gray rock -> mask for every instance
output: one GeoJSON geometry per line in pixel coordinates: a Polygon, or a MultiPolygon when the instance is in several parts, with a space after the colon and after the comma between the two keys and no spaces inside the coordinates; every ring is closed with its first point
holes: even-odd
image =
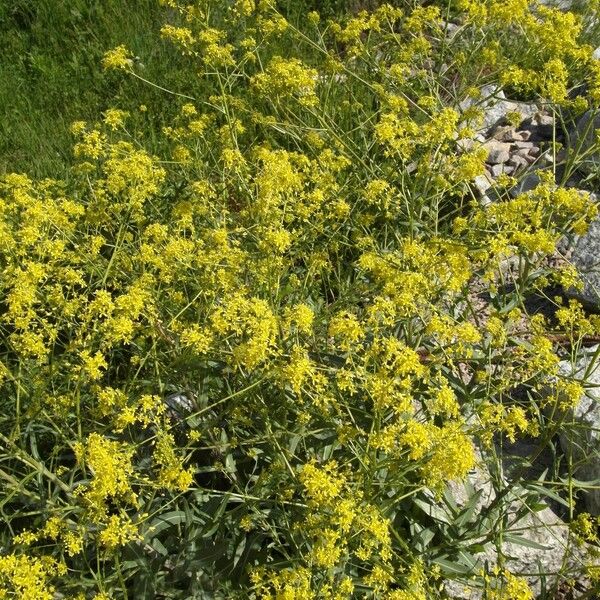
{"type": "MultiPolygon", "coordinates": [[[[536,159],[530,149],[520,149],[515,152],[511,158],[511,162],[515,158],[523,158],[527,164],[530,164],[536,159]]],[[[515,162],[515,166],[517,166],[516,164],[515,162]]]]}
{"type": "Polygon", "coordinates": [[[553,8],[558,8],[566,11],[571,9],[573,5],[573,0],[539,0],[539,3],[553,8]]]}
{"type": "MultiPolygon", "coordinates": [[[[554,154],[551,150],[547,150],[538,156],[537,163],[541,166],[546,166],[554,164],[555,160],[554,154]]],[[[560,157],[558,157],[560,161],[560,157]]]]}
{"type": "Polygon", "coordinates": [[[167,413],[174,421],[183,421],[184,416],[192,412],[194,408],[194,403],[185,393],[179,392],[174,392],[165,397],[164,401],[167,406],[167,413]]]}
{"type": "Polygon", "coordinates": [[[569,132],[569,139],[568,143],[570,151],[574,153],[582,159],[580,167],[583,171],[589,172],[596,169],[600,166],[600,147],[596,130],[600,129],[600,111],[596,110],[589,110],[582,115],[578,121],[575,129],[569,132]]]}
{"type": "Polygon", "coordinates": [[[494,140],[490,140],[483,145],[488,150],[488,155],[486,162],[493,165],[507,162],[510,157],[510,144],[494,140]]]}
{"type": "Polygon", "coordinates": [[[597,60],[600,60],[600,47],[597,47],[592,54],[592,57],[597,60]]]}
{"type": "Polygon", "coordinates": [[[446,36],[450,39],[452,39],[460,29],[460,25],[442,20],[440,24],[446,36]]]}
{"type": "Polygon", "coordinates": [[[479,195],[483,195],[489,190],[493,183],[493,180],[486,174],[478,176],[474,178],[474,186],[479,195]]]}
{"type": "Polygon", "coordinates": [[[468,151],[474,147],[475,143],[476,142],[472,139],[468,138],[465,138],[457,140],[456,145],[458,150],[464,152],[468,151]]]}
{"type": "Polygon", "coordinates": [[[554,129],[554,118],[550,115],[541,112],[537,112],[533,115],[531,115],[522,122],[520,126],[521,129],[529,132],[528,140],[532,142],[548,141],[552,141],[555,134],[554,129]]]}
{"type": "Polygon", "coordinates": [[[480,131],[484,132],[488,132],[503,121],[507,113],[517,111],[522,115],[523,119],[533,116],[538,110],[536,105],[511,100],[507,99],[504,93],[500,87],[491,84],[481,87],[481,97],[477,99],[469,97],[460,102],[459,107],[463,112],[473,106],[477,106],[484,111],[484,115],[483,122],[480,127],[480,131]]]}
{"type": "Polygon", "coordinates": [[[507,142],[514,141],[521,138],[517,134],[515,127],[510,125],[506,126],[500,126],[494,130],[492,137],[497,140],[503,142],[507,142]]]}
{"type": "Polygon", "coordinates": [[[517,152],[511,156],[509,163],[512,166],[517,170],[525,168],[529,166],[532,161],[527,157],[520,156],[517,152]]]}
{"type": "Polygon", "coordinates": [[[583,235],[575,239],[572,248],[571,260],[580,275],[584,285],[582,291],[572,290],[567,290],[568,295],[579,299],[591,305],[600,306],[600,220],[596,219],[590,225],[587,232],[583,235]]]}
{"type": "Polygon", "coordinates": [[[521,194],[532,190],[536,188],[541,182],[539,175],[534,172],[529,173],[520,181],[512,188],[509,190],[509,194],[514,198],[515,198],[521,194]]]}
{"type": "Polygon", "coordinates": [[[505,166],[502,164],[494,164],[491,169],[491,173],[493,177],[497,177],[501,175],[501,174],[505,172],[505,166]]]}
{"type": "Polygon", "coordinates": [[[560,362],[559,371],[561,375],[581,381],[585,388],[585,392],[576,407],[566,413],[564,424],[559,434],[560,441],[563,451],[571,460],[574,467],[574,477],[578,480],[595,484],[596,489],[588,489],[584,495],[584,499],[588,513],[595,515],[600,515],[600,359],[600,345],[585,349],[574,365],[568,361],[560,362]]]}
{"type": "Polygon", "coordinates": [[[518,149],[527,149],[534,148],[536,147],[533,142],[527,141],[515,141],[511,146],[518,149]]]}
{"type": "Polygon", "coordinates": [[[548,113],[538,112],[532,117],[532,121],[536,124],[542,126],[553,126],[555,121],[554,117],[548,113]]]}
{"type": "MultiPolygon", "coordinates": [[[[463,523],[464,528],[477,531],[477,525],[483,525],[483,536],[468,540],[471,548],[485,536],[485,529],[497,520],[502,512],[507,514],[503,535],[502,552],[506,559],[504,566],[514,574],[522,574],[536,595],[541,593],[543,578],[548,589],[561,582],[568,572],[579,578],[583,570],[582,565],[589,562],[584,549],[573,546],[568,527],[549,507],[535,512],[527,507],[527,491],[516,482],[509,482],[500,477],[502,489],[497,489],[488,470],[481,459],[477,468],[472,471],[464,483],[449,483],[446,495],[448,503],[440,503],[431,509],[431,518],[453,522],[456,518],[452,513],[452,504],[456,505],[458,511],[470,501],[473,505],[473,515],[468,523],[463,523]],[[500,493],[504,497],[503,503],[508,505],[508,510],[495,507],[494,501],[500,493]]],[[[473,563],[472,572],[476,572],[487,564],[492,569],[498,562],[497,548],[488,541],[479,552],[469,551],[468,546],[461,554],[473,563]]],[[[447,582],[446,590],[450,597],[458,599],[480,600],[483,596],[481,590],[466,580],[447,582]]]]}

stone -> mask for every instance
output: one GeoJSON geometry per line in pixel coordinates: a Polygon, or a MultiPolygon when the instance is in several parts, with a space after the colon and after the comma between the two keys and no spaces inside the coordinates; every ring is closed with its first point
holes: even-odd
{"type": "Polygon", "coordinates": [[[519,149],[513,154],[518,157],[523,158],[527,161],[528,164],[532,164],[536,161],[536,157],[539,153],[539,149],[535,148],[528,149],[519,149]]]}
{"type": "Polygon", "coordinates": [[[483,174],[474,178],[474,183],[477,190],[482,193],[486,192],[493,184],[493,180],[485,174],[483,174]]]}
{"type": "Polygon", "coordinates": [[[532,149],[517,149],[511,156],[511,162],[516,157],[522,158],[526,159],[527,163],[532,162],[532,158],[530,155],[530,150],[532,149]]]}
{"type": "Polygon", "coordinates": [[[526,149],[535,148],[535,146],[533,142],[527,141],[515,141],[511,146],[511,147],[521,149],[526,149]]]}
{"type": "Polygon", "coordinates": [[[516,130],[514,126],[499,126],[494,132],[492,138],[504,142],[509,142],[517,139],[517,134],[516,130]]]}
{"type": "Polygon", "coordinates": [[[539,155],[537,159],[537,162],[541,165],[549,165],[554,164],[555,160],[554,154],[551,150],[547,150],[539,155]]]}
{"type": "Polygon", "coordinates": [[[600,166],[600,145],[598,142],[598,135],[596,132],[600,127],[600,111],[596,110],[589,110],[582,115],[578,121],[575,129],[570,131],[568,137],[568,145],[571,152],[582,157],[580,169],[587,172],[591,172],[600,166]]]}
{"type": "MultiPolygon", "coordinates": [[[[534,511],[527,507],[527,490],[519,484],[519,480],[510,481],[501,476],[500,490],[494,484],[489,470],[485,465],[480,452],[478,464],[471,472],[464,483],[449,482],[445,496],[447,501],[432,505],[430,516],[435,520],[453,522],[456,518],[452,511],[458,512],[470,502],[473,508],[472,515],[462,526],[465,530],[477,531],[477,525],[487,518],[490,525],[498,517],[501,510],[495,510],[494,502],[501,493],[509,507],[503,527],[502,553],[505,557],[504,566],[514,574],[524,576],[536,596],[541,593],[543,579],[547,589],[559,585],[569,572],[578,579],[582,579],[582,564],[589,561],[585,547],[579,548],[571,543],[568,525],[548,507],[534,511]]],[[[471,572],[477,572],[487,564],[492,570],[498,561],[498,551],[492,543],[484,541],[485,531],[483,536],[463,542],[463,547],[456,549],[473,564],[471,572]],[[478,541],[482,542],[483,547],[473,550],[478,541]]],[[[473,586],[466,580],[447,582],[445,588],[450,598],[476,600],[483,598],[481,589],[473,586]]],[[[583,587],[590,582],[581,581],[583,587]]]]}
{"type": "Polygon", "coordinates": [[[469,97],[459,103],[459,108],[464,111],[471,107],[476,106],[482,109],[484,112],[483,122],[479,128],[482,132],[486,133],[492,130],[496,126],[503,122],[507,113],[518,111],[524,119],[533,116],[538,110],[536,105],[507,99],[504,93],[500,87],[490,84],[481,87],[481,97],[477,99],[469,97]]]}
{"type": "Polygon", "coordinates": [[[475,195],[479,201],[480,205],[483,207],[487,207],[492,203],[492,199],[488,196],[487,192],[491,191],[494,181],[490,173],[487,172],[474,178],[473,184],[475,195]]]}
{"type": "Polygon", "coordinates": [[[464,138],[457,140],[456,145],[458,150],[464,152],[468,151],[473,148],[475,142],[473,139],[467,138],[464,138]]]}
{"type": "Polygon", "coordinates": [[[441,20],[440,24],[446,36],[450,39],[452,39],[460,29],[460,25],[450,22],[445,21],[441,20]]]}
{"type": "Polygon", "coordinates": [[[599,47],[595,49],[592,54],[592,57],[597,60],[600,60],[600,47],[599,47]]]}
{"type": "Polygon", "coordinates": [[[486,162],[490,164],[499,164],[507,162],[510,157],[510,144],[494,140],[490,140],[483,145],[488,150],[488,155],[486,162]]]}
{"type": "Polygon", "coordinates": [[[570,10],[573,5],[573,0],[539,0],[539,3],[553,8],[557,8],[563,10],[570,10]]]}
{"type": "Polygon", "coordinates": [[[541,180],[538,174],[533,172],[528,174],[512,188],[508,191],[511,197],[515,198],[521,194],[530,191],[534,189],[540,184],[541,180]]]}
{"type": "Polygon", "coordinates": [[[600,486],[596,480],[600,480],[600,359],[600,346],[596,345],[585,349],[578,357],[574,365],[569,361],[562,361],[559,365],[559,371],[561,375],[580,381],[585,384],[585,392],[580,399],[579,403],[565,415],[565,425],[560,429],[559,436],[561,447],[566,456],[570,458],[574,467],[573,476],[579,481],[595,483],[596,489],[587,489],[583,495],[587,511],[594,515],[600,515],[600,486]]]}
{"type": "Polygon", "coordinates": [[[549,114],[541,112],[537,112],[532,118],[533,123],[540,126],[553,126],[555,120],[553,116],[549,114]]]}
{"type": "Polygon", "coordinates": [[[523,158],[527,159],[529,155],[529,149],[513,149],[509,163],[514,164],[515,163],[515,159],[519,158],[523,158]]]}
{"type": "Polygon", "coordinates": [[[520,126],[522,130],[530,132],[528,140],[532,142],[548,141],[552,141],[555,134],[554,129],[554,118],[550,115],[545,114],[541,112],[537,112],[523,121],[520,126]]]}
{"type": "Polygon", "coordinates": [[[174,421],[182,421],[185,415],[190,414],[194,408],[194,403],[185,393],[179,392],[174,392],[165,397],[164,401],[167,407],[167,413],[174,421]]]}
{"type": "Polygon", "coordinates": [[[501,164],[496,164],[491,166],[491,173],[493,177],[497,177],[501,175],[501,174],[505,172],[505,165],[501,164]]]}
{"type": "Polygon", "coordinates": [[[517,154],[513,154],[510,159],[509,164],[515,168],[515,170],[519,170],[519,169],[528,167],[531,161],[526,158],[521,156],[517,154]]]}
{"type": "Polygon", "coordinates": [[[600,307],[600,219],[596,219],[590,225],[586,233],[575,239],[572,245],[571,261],[576,268],[583,282],[583,290],[578,290],[571,289],[567,290],[567,294],[595,307],[600,307]]]}

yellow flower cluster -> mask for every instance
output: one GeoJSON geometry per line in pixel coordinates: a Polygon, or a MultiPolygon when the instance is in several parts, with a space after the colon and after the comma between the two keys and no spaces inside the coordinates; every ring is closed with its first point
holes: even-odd
{"type": "Polygon", "coordinates": [[[314,69],[306,67],[299,59],[285,59],[281,57],[274,57],[266,67],[264,72],[258,74],[252,78],[251,85],[259,94],[266,98],[272,95],[275,98],[283,100],[295,97],[302,105],[313,106],[319,102],[315,92],[317,82],[318,72],[314,69]]]}
{"type": "Polygon", "coordinates": [[[107,51],[104,56],[102,61],[102,65],[106,70],[113,69],[127,69],[132,67],[133,63],[130,52],[128,50],[124,45],[120,45],[111,50],[107,51]]]}
{"type": "Polygon", "coordinates": [[[64,575],[65,571],[64,565],[57,564],[53,559],[43,560],[23,555],[8,554],[0,557],[0,598],[19,598],[23,600],[53,600],[54,596],[54,588],[49,581],[55,573],[64,575]]]}

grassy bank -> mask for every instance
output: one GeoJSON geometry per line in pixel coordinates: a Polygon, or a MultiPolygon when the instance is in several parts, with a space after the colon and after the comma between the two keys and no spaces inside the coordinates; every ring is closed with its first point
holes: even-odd
{"type": "Polygon", "coordinates": [[[54,0],[18,0],[0,3],[0,113],[4,115],[0,122],[0,172],[26,172],[36,176],[56,176],[63,173],[66,165],[72,162],[72,137],[68,130],[74,120],[97,120],[103,111],[116,104],[133,111],[141,104],[153,106],[154,127],[144,127],[144,137],[152,149],[152,135],[148,132],[158,129],[163,120],[168,120],[170,98],[137,80],[124,81],[103,73],[100,67],[101,57],[108,48],[125,42],[140,59],[140,74],[167,87],[177,85],[177,55],[170,46],[162,42],[158,33],[166,15],[153,0],[76,0],[70,2],[58,2],[54,0]]]}

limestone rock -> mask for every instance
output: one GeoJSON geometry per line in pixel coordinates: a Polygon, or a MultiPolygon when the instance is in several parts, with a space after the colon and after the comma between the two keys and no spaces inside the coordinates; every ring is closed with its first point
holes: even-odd
{"type": "Polygon", "coordinates": [[[529,173],[520,181],[512,188],[508,191],[511,197],[515,198],[521,194],[532,190],[538,186],[541,182],[541,179],[536,172],[529,173]]]}
{"type": "MultiPolygon", "coordinates": [[[[585,385],[585,392],[577,406],[566,414],[565,425],[559,435],[561,446],[566,455],[571,457],[575,470],[574,475],[577,480],[588,482],[600,479],[600,345],[585,349],[574,365],[566,361],[561,362],[559,366],[561,375],[584,381],[585,385]]],[[[584,499],[588,513],[600,516],[600,485],[596,482],[597,489],[587,490],[584,495],[584,499]]]]}
{"type": "Polygon", "coordinates": [[[596,110],[589,110],[580,117],[575,129],[569,132],[569,147],[571,152],[575,153],[583,158],[580,168],[584,171],[589,172],[600,167],[600,145],[598,142],[598,135],[595,131],[600,130],[600,111],[596,110]]]}
{"type": "MultiPolygon", "coordinates": [[[[451,498],[450,503],[439,503],[432,512],[432,518],[454,520],[457,514],[451,515],[453,508],[441,508],[455,502],[459,514],[462,507],[472,507],[472,518],[473,527],[485,517],[491,525],[498,516],[494,503],[499,494],[505,494],[504,501],[510,505],[503,535],[502,551],[506,559],[505,566],[514,574],[523,574],[535,594],[540,594],[544,577],[547,589],[559,584],[569,573],[579,580],[583,571],[583,565],[590,562],[586,549],[573,546],[568,526],[549,508],[533,511],[527,501],[527,492],[517,483],[503,481],[504,489],[497,492],[488,469],[480,462],[463,484],[449,483],[446,495],[451,498]]],[[[462,551],[473,563],[473,573],[483,568],[487,562],[490,569],[496,565],[498,558],[497,551],[493,544],[484,542],[480,552],[462,551]]],[[[458,599],[480,600],[483,592],[466,580],[447,582],[446,590],[450,597],[458,599]]],[[[478,539],[470,539],[471,548],[477,544],[478,539]]]]}
{"type": "Polygon", "coordinates": [[[469,97],[464,100],[459,104],[459,108],[464,111],[473,106],[481,108],[484,112],[484,118],[480,128],[481,131],[487,132],[505,119],[507,113],[518,111],[524,119],[533,116],[538,110],[537,105],[514,101],[507,99],[504,93],[500,87],[491,84],[481,87],[481,97],[477,99],[469,97]]]}
{"type": "Polygon", "coordinates": [[[558,8],[566,11],[571,9],[573,5],[573,0],[539,0],[540,4],[548,6],[552,8],[558,8]]]}
{"type": "Polygon", "coordinates": [[[510,157],[510,144],[497,141],[498,140],[490,140],[484,144],[484,146],[488,152],[488,156],[486,162],[493,165],[501,164],[507,162],[510,157]]]}
{"type": "Polygon", "coordinates": [[[525,168],[532,162],[528,158],[518,155],[520,154],[515,154],[510,158],[509,164],[515,168],[516,171],[520,169],[525,168]]]}
{"type": "Polygon", "coordinates": [[[497,177],[501,175],[503,173],[505,173],[505,166],[502,164],[493,164],[491,170],[491,174],[493,177],[497,177]]]}
{"type": "Polygon", "coordinates": [[[547,142],[552,141],[555,134],[554,129],[554,118],[550,115],[540,112],[536,112],[535,114],[531,115],[522,122],[519,128],[530,133],[529,134],[528,141],[535,142],[547,142]]]}
{"type": "Polygon", "coordinates": [[[510,142],[520,138],[514,126],[507,125],[505,126],[500,126],[495,129],[492,135],[493,139],[503,142],[510,142]]]}

